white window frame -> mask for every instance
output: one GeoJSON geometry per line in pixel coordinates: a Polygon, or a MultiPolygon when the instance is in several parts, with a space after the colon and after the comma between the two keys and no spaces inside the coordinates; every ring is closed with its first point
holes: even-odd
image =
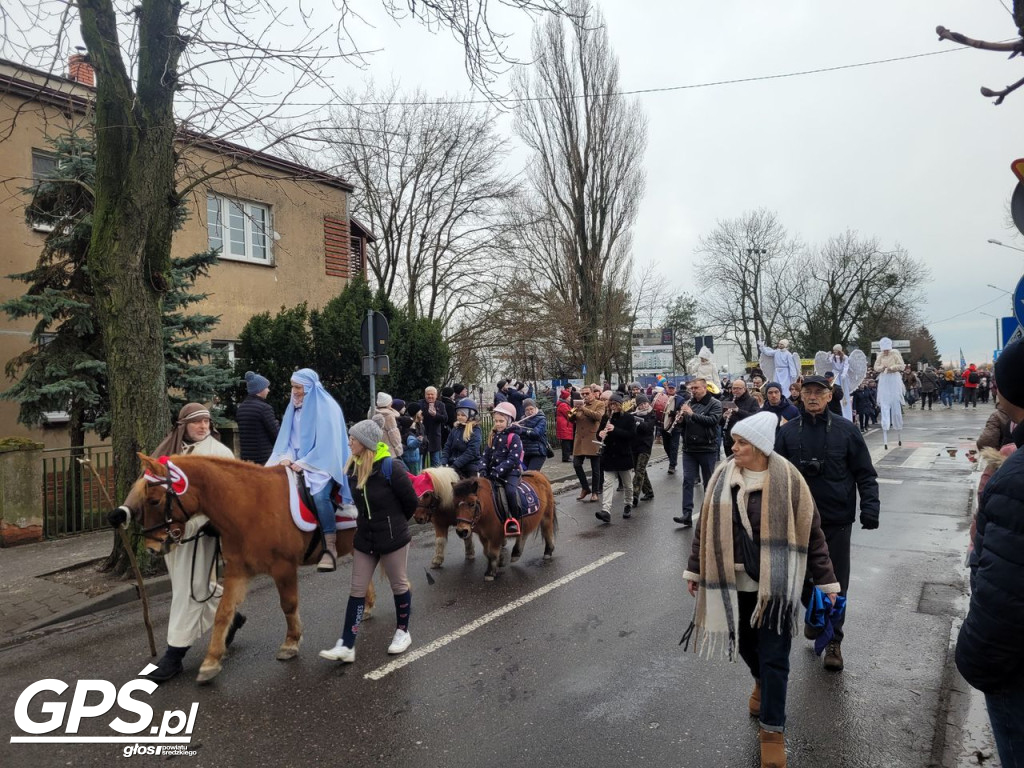
{"type": "Polygon", "coordinates": [[[223,260],[237,261],[265,266],[274,266],[273,249],[274,233],[271,207],[265,204],[228,197],[208,190],[207,197],[207,240],[209,248],[218,248],[218,257],[223,260]],[[229,210],[232,204],[241,208],[246,224],[243,231],[245,255],[231,253],[229,210]],[[263,234],[265,259],[253,256],[255,221],[253,214],[257,210],[263,212],[264,228],[263,234]],[[211,199],[219,200],[220,228],[220,246],[215,245],[211,238],[211,224],[209,217],[211,199]]]}
{"type": "MultiPolygon", "coordinates": [[[[37,158],[52,160],[55,168],[59,161],[55,153],[45,150],[36,148],[32,148],[31,152],[32,164],[31,174],[33,182],[37,182],[42,178],[36,174],[35,162],[37,158]]],[[[44,234],[54,232],[55,226],[51,224],[39,223],[29,225],[33,231],[44,234]]]]}
{"type": "Polygon", "coordinates": [[[236,361],[236,348],[239,340],[231,340],[215,339],[211,341],[211,349],[216,352],[225,351],[229,362],[233,367],[236,361]]]}

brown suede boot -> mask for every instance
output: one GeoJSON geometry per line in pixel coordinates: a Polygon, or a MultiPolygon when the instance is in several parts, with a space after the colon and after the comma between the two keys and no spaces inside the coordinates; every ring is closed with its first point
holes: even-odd
{"type": "Polygon", "coordinates": [[[760,732],[761,768],[786,768],[786,751],[783,733],[767,731],[762,728],[760,732]]]}
{"type": "Polygon", "coordinates": [[[332,572],[336,570],[337,553],[336,546],[337,533],[326,533],[324,536],[324,552],[317,566],[317,571],[322,572],[332,572]]]}
{"type": "Polygon", "coordinates": [[[755,717],[759,717],[760,713],[761,697],[761,690],[759,680],[755,680],[755,686],[749,698],[748,705],[750,716],[755,717]]]}

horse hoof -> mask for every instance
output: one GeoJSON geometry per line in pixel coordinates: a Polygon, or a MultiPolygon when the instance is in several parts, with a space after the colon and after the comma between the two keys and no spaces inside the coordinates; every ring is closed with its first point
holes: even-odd
{"type": "Polygon", "coordinates": [[[553,558],[553,553],[551,553],[545,552],[543,556],[543,560],[548,561],[552,560],[553,558]]]}
{"type": "Polygon", "coordinates": [[[467,552],[465,556],[465,560],[471,561],[475,560],[476,554],[475,556],[475,552],[467,552]]]}
{"type": "Polygon", "coordinates": [[[441,569],[442,567],[443,561],[432,561],[431,564],[431,569],[441,569]]]}
{"type": "Polygon", "coordinates": [[[202,684],[210,683],[220,672],[222,668],[222,664],[215,664],[217,665],[210,666],[202,665],[196,679],[197,683],[202,684]]]}
{"type": "Polygon", "coordinates": [[[492,582],[496,579],[494,575],[485,575],[483,579],[487,582],[492,582]]]}
{"type": "Polygon", "coordinates": [[[521,556],[516,554],[512,554],[514,555],[511,555],[510,560],[511,563],[515,563],[519,560],[521,556]]]}
{"type": "Polygon", "coordinates": [[[280,647],[275,656],[277,660],[283,661],[292,659],[298,656],[299,650],[297,645],[293,646],[287,645],[280,647]]]}

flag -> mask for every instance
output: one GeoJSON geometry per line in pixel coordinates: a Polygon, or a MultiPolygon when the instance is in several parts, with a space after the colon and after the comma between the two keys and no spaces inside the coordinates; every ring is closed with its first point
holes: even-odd
{"type": "Polygon", "coordinates": [[[960,365],[961,369],[966,369],[967,367],[967,363],[964,356],[962,349],[961,347],[960,350],[960,365]]]}

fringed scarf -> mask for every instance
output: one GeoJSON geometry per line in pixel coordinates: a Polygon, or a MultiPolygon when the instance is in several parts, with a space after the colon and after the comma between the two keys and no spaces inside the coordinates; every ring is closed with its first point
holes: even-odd
{"type": "MultiPolygon", "coordinates": [[[[769,458],[768,472],[761,490],[760,569],[757,604],[751,619],[751,626],[759,627],[766,621],[780,633],[796,634],[801,611],[800,596],[806,573],[807,552],[814,512],[814,503],[806,483],[795,466],[774,452],[769,458]]],[[[710,489],[703,500],[700,525],[700,580],[693,620],[682,640],[687,651],[692,639],[695,652],[710,658],[718,655],[736,661],[739,617],[737,596],[732,499],[731,487],[737,487],[742,521],[749,532],[746,514],[746,495],[751,491],[744,486],[741,470],[730,460],[719,465],[709,483],[710,489]]]]}

